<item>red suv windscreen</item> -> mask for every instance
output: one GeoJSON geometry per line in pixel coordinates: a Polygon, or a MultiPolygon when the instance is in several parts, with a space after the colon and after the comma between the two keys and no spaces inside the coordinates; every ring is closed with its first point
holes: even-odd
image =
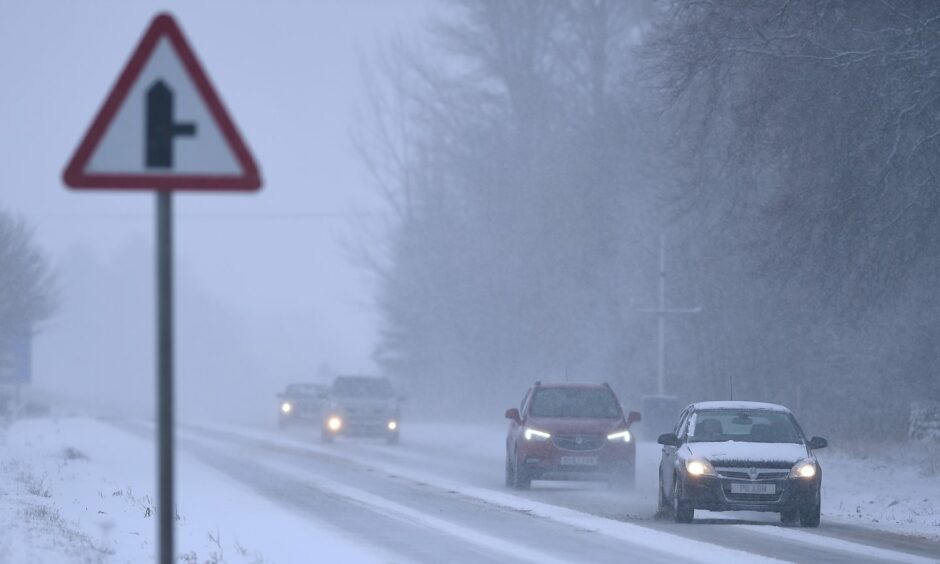
{"type": "Polygon", "coordinates": [[[622,414],[616,398],[611,391],[601,388],[540,388],[536,392],[532,400],[530,415],[536,417],[559,418],[620,418],[622,414]]]}

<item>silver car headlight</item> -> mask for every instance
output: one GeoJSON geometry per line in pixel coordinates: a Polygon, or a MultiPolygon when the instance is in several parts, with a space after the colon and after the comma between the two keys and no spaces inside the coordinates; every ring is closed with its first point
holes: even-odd
{"type": "Polygon", "coordinates": [[[815,477],[818,471],[816,460],[808,458],[800,461],[792,467],[789,476],[791,478],[800,478],[809,479],[815,477]]]}
{"type": "Polygon", "coordinates": [[[716,472],[710,462],[703,458],[694,458],[686,461],[685,464],[687,472],[691,475],[696,477],[703,476],[717,476],[716,472]]]}

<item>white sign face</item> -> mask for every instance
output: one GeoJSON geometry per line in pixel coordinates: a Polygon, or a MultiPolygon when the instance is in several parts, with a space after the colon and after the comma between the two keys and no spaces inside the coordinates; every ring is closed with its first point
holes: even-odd
{"type": "Polygon", "coordinates": [[[92,155],[85,170],[89,173],[122,174],[182,174],[239,175],[244,172],[237,161],[234,152],[223,136],[204,101],[184,68],[179,56],[167,38],[161,38],[156,47],[92,155]],[[167,86],[172,104],[171,123],[185,123],[194,125],[194,135],[172,135],[172,165],[167,167],[148,167],[146,156],[148,100],[147,92],[161,81],[167,86]]]}
{"type": "Polygon", "coordinates": [[[179,28],[169,15],[157,16],[148,29],[65,171],[65,183],[74,188],[147,189],[166,190],[189,189],[222,190],[256,190],[260,185],[260,175],[253,159],[179,28]]]}

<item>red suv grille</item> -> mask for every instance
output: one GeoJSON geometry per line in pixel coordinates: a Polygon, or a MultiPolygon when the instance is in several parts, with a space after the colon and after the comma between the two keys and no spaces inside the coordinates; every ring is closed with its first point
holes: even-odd
{"type": "Polygon", "coordinates": [[[577,451],[595,450],[601,448],[604,443],[605,437],[593,435],[555,435],[552,439],[554,445],[561,449],[577,451]]]}

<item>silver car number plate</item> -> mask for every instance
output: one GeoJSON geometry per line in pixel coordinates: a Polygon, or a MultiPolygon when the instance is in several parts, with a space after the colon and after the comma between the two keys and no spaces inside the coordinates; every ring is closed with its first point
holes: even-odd
{"type": "Polygon", "coordinates": [[[598,463],[598,458],[595,456],[561,456],[561,464],[571,466],[596,466],[598,463]]]}
{"type": "Polygon", "coordinates": [[[775,484],[745,483],[731,483],[731,494],[775,494],[775,484]]]}

